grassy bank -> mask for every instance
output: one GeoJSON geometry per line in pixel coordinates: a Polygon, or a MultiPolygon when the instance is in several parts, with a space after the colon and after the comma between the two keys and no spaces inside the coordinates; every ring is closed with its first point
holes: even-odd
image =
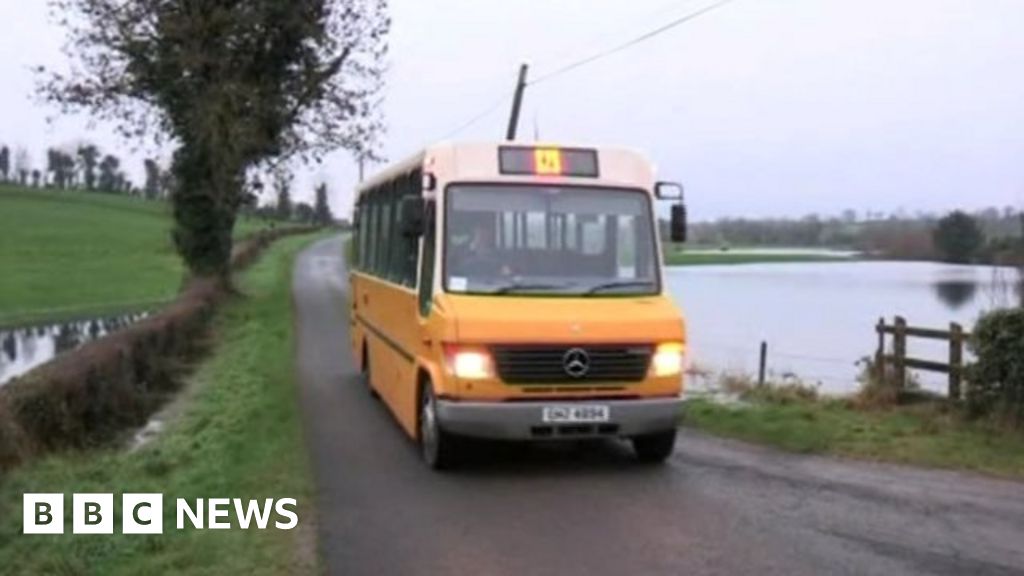
{"type": "Polygon", "coordinates": [[[1024,433],[1009,431],[966,421],[957,413],[938,403],[925,403],[887,408],[859,408],[848,400],[797,398],[786,395],[781,398],[754,398],[735,405],[723,405],[704,400],[690,402],[687,411],[687,425],[718,435],[769,445],[793,452],[826,454],[931,467],[968,470],[1001,476],[1024,478],[1024,433]]]}
{"type": "Polygon", "coordinates": [[[213,329],[216,339],[213,355],[199,366],[178,402],[166,411],[170,416],[164,433],[137,451],[107,449],[51,457],[19,469],[0,481],[0,573],[21,574],[297,574],[317,572],[312,530],[312,483],[301,436],[293,364],[293,335],[290,294],[291,266],[295,253],[315,237],[307,236],[282,239],[238,282],[246,297],[230,303],[219,313],[213,329]],[[70,493],[114,493],[120,519],[119,499],[121,493],[164,493],[164,534],[159,536],[102,536],[74,535],[26,537],[20,534],[23,492],[65,492],[67,529],[70,533],[70,493]],[[173,500],[212,497],[252,499],[292,497],[300,502],[299,529],[292,531],[264,530],[176,531],[173,500]]]}
{"type": "Polygon", "coordinates": [[[826,262],[847,262],[854,261],[853,258],[835,255],[819,254],[773,252],[769,253],[733,251],[723,252],[679,252],[667,251],[665,255],[666,265],[675,266],[732,265],[766,263],[803,263],[826,262]]]}
{"type": "MultiPolygon", "coordinates": [[[[183,268],[170,240],[171,218],[168,203],[99,193],[67,192],[0,186],[0,229],[3,235],[0,253],[0,325],[20,321],[74,316],[94,312],[98,314],[141,307],[172,298],[179,289],[183,274],[183,268]]],[[[245,234],[262,227],[258,221],[242,220],[238,226],[238,234],[245,234]]]]}

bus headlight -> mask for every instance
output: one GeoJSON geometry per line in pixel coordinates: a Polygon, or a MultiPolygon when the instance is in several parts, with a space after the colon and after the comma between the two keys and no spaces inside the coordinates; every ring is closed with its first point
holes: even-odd
{"type": "Polygon", "coordinates": [[[654,376],[659,377],[664,377],[680,375],[683,369],[684,344],[676,342],[673,343],[663,343],[658,345],[652,358],[651,368],[654,376]]]}
{"type": "Polygon", "coordinates": [[[492,360],[489,353],[485,350],[477,348],[468,348],[456,346],[446,346],[446,358],[449,372],[459,379],[475,380],[493,378],[492,360]]]}

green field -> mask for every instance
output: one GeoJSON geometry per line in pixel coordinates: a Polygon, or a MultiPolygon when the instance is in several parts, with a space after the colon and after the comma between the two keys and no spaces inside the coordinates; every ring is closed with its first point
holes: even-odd
{"type": "MultiPolygon", "coordinates": [[[[300,248],[323,235],[288,238],[277,243],[238,283],[245,296],[232,301],[219,313],[213,329],[218,339],[211,357],[199,366],[179,400],[166,411],[169,415],[165,431],[139,450],[104,450],[54,456],[19,469],[0,480],[0,574],[128,575],[193,574],[285,575],[319,573],[315,542],[315,524],[312,479],[302,437],[293,360],[294,339],[290,295],[292,261],[300,248]],[[295,530],[176,530],[174,500],[213,497],[250,499],[295,498],[299,504],[299,527],[295,530]],[[120,518],[119,496],[124,493],[164,493],[164,535],[154,536],[70,535],[71,493],[115,493],[116,518],[120,518]],[[64,536],[21,536],[22,493],[57,492],[66,494],[67,530],[64,536]]],[[[115,533],[120,532],[120,520],[115,520],[115,533]]]]}
{"type": "MultiPolygon", "coordinates": [[[[56,318],[137,308],[172,298],[181,286],[184,269],[170,241],[170,208],[167,203],[98,193],[66,192],[0,186],[0,325],[25,320],[56,318]]],[[[242,221],[236,233],[245,234],[261,226],[256,221],[242,221]]]]}
{"type": "Polygon", "coordinates": [[[827,454],[940,468],[959,469],[1017,478],[1024,478],[1024,433],[967,422],[957,413],[931,403],[890,408],[858,409],[841,400],[788,398],[784,401],[754,400],[738,405],[723,405],[704,400],[695,400],[687,406],[687,421],[689,425],[713,434],[769,445],[793,452],[827,454]]]}
{"type": "Polygon", "coordinates": [[[785,252],[702,251],[694,252],[674,251],[666,250],[665,259],[666,265],[675,266],[730,265],[765,263],[800,263],[823,262],[848,262],[856,260],[849,257],[824,254],[812,254],[796,252],[789,253],[785,252]]]}

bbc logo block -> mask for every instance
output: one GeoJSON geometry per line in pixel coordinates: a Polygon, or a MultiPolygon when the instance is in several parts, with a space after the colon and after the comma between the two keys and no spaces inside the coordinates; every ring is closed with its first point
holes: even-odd
{"type": "MultiPolygon", "coordinates": [[[[72,494],[72,534],[114,534],[115,508],[113,494],[72,494]]],[[[65,534],[65,517],[64,512],[65,496],[61,494],[24,494],[23,499],[23,534],[65,534]]],[[[121,532],[125,534],[163,534],[163,496],[159,494],[124,494],[122,498],[121,532]]]]}
{"type": "Polygon", "coordinates": [[[114,534],[113,514],[114,508],[114,499],[112,494],[73,494],[72,515],[73,533],[80,534],[114,534]]]}
{"type": "Polygon", "coordinates": [[[25,494],[23,498],[23,525],[25,534],[64,534],[64,494],[25,494]]]}

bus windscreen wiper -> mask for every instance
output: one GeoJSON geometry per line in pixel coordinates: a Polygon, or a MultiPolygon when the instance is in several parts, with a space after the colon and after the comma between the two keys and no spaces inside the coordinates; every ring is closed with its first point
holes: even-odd
{"type": "Polygon", "coordinates": [[[571,284],[530,283],[529,283],[510,283],[510,284],[499,287],[490,292],[492,294],[507,294],[511,292],[522,290],[549,290],[564,289],[570,287],[571,284]]]}
{"type": "Polygon", "coordinates": [[[596,285],[587,290],[585,294],[590,295],[607,290],[619,288],[642,287],[654,287],[654,282],[650,280],[629,280],[627,281],[617,281],[604,283],[596,285]]]}

